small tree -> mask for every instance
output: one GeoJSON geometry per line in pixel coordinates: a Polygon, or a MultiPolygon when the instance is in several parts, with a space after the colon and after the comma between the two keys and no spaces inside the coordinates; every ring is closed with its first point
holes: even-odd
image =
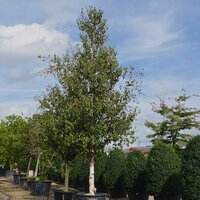
{"type": "Polygon", "coordinates": [[[153,138],[152,141],[153,142],[158,139],[164,142],[172,145],[179,148],[186,145],[187,143],[191,138],[191,134],[185,132],[193,128],[200,129],[200,124],[198,120],[199,115],[200,113],[200,109],[188,107],[184,104],[193,96],[189,96],[184,93],[176,98],[175,97],[175,102],[176,104],[172,106],[168,106],[164,100],[160,100],[160,104],[158,105],[154,103],[152,107],[153,111],[159,114],[163,117],[163,121],[155,123],[148,121],[146,121],[145,125],[153,131],[154,133],[147,136],[149,138],[153,138]]]}
{"type": "Polygon", "coordinates": [[[183,176],[185,185],[184,186],[184,194],[188,199],[193,200],[199,200],[200,196],[200,136],[195,136],[188,144],[185,150],[184,149],[183,160],[183,176]]]}
{"type": "Polygon", "coordinates": [[[34,176],[37,177],[39,168],[40,160],[46,145],[46,138],[45,131],[42,125],[42,121],[44,121],[44,117],[43,116],[38,114],[34,114],[33,116],[28,119],[28,123],[26,129],[26,134],[25,141],[24,141],[26,145],[26,151],[28,152],[29,156],[29,162],[27,170],[28,173],[30,166],[32,157],[36,157],[37,160],[36,163],[35,171],[34,176]]]}
{"type": "Polygon", "coordinates": [[[48,94],[43,97],[40,101],[42,111],[47,114],[47,126],[48,138],[51,146],[63,156],[67,163],[78,153],[82,152],[88,159],[90,163],[89,186],[89,193],[94,194],[96,190],[94,186],[94,165],[95,157],[99,152],[103,152],[104,146],[112,142],[117,143],[127,142],[126,143],[134,141],[134,132],[132,128],[132,123],[136,115],[136,109],[130,106],[135,100],[135,96],[134,91],[137,90],[139,83],[135,76],[135,72],[133,68],[124,68],[120,67],[117,59],[115,50],[111,47],[106,45],[107,37],[106,33],[107,29],[106,21],[103,17],[103,11],[91,7],[86,10],[81,12],[81,16],[78,21],[78,25],[81,32],[81,45],[72,53],[67,53],[61,58],[56,56],[50,61],[50,66],[46,72],[54,75],[57,84],[48,90],[48,94]]]}

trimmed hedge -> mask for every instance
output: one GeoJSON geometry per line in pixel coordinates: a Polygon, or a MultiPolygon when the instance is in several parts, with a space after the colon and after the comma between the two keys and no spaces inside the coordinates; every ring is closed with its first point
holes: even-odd
{"type": "Polygon", "coordinates": [[[97,156],[95,160],[94,170],[95,176],[95,187],[96,187],[98,192],[101,191],[101,192],[106,190],[105,189],[103,182],[103,175],[105,172],[106,165],[107,159],[108,157],[106,153],[102,153],[98,155],[97,156]]]}
{"type": "Polygon", "coordinates": [[[126,157],[125,153],[120,149],[115,149],[111,151],[108,157],[108,159],[106,165],[105,172],[103,178],[104,183],[107,188],[107,189],[114,188],[121,188],[122,186],[122,176],[123,168],[125,163],[126,157]]]}
{"type": "Polygon", "coordinates": [[[200,136],[195,136],[188,144],[183,154],[183,169],[184,187],[184,195],[188,198],[186,199],[195,200],[200,200],[200,136]]]}
{"type": "Polygon", "coordinates": [[[145,173],[146,163],[146,159],[142,153],[138,151],[131,151],[127,156],[127,158],[125,164],[123,174],[123,182],[124,188],[128,191],[140,192],[144,192],[145,190],[145,173]]]}
{"type": "Polygon", "coordinates": [[[81,155],[79,155],[75,157],[73,166],[72,167],[70,173],[70,178],[73,183],[74,183],[76,188],[83,189],[87,189],[88,187],[89,170],[89,164],[88,160],[84,159],[81,155]]]}
{"type": "Polygon", "coordinates": [[[147,160],[146,174],[147,176],[147,189],[149,193],[150,194],[156,196],[162,196],[169,197],[177,195],[179,195],[181,191],[181,186],[182,186],[180,178],[181,166],[181,160],[175,152],[175,150],[170,146],[166,144],[160,142],[155,144],[151,150],[147,160]]]}

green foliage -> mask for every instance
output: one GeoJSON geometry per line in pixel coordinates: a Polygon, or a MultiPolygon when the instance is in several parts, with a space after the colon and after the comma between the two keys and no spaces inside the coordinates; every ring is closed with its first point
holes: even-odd
{"type": "Polygon", "coordinates": [[[86,12],[82,11],[81,16],[78,20],[78,25],[81,32],[80,36],[81,40],[81,45],[72,52],[66,53],[63,57],[55,56],[50,60],[50,65],[45,73],[53,75],[56,81],[55,86],[47,89],[47,94],[40,98],[40,105],[41,111],[47,115],[46,123],[46,127],[48,135],[48,139],[51,146],[63,156],[66,160],[70,160],[77,154],[79,149],[83,150],[82,152],[90,158],[102,151],[104,146],[112,142],[120,143],[124,141],[128,143],[134,141],[134,132],[132,129],[132,123],[136,116],[136,112],[135,108],[128,106],[135,101],[135,91],[138,89],[139,81],[133,68],[124,68],[120,66],[117,60],[117,53],[113,48],[107,45],[107,30],[106,21],[103,17],[103,11],[97,9],[93,7],[89,7],[86,12]]]}
{"type": "Polygon", "coordinates": [[[9,115],[11,116],[6,116],[5,120],[1,120],[0,125],[0,161],[3,166],[8,167],[12,169],[15,167],[17,167],[21,168],[25,161],[26,161],[25,146],[24,142],[25,132],[25,127],[27,123],[27,122],[22,116],[14,115],[9,115]]]}
{"type": "Polygon", "coordinates": [[[87,182],[88,182],[89,170],[89,162],[84,158],[82,157],[84,156],[78,155],[74,159],[72,168],[70,172],[70,177],[73,182],[75,182],[75,184],[77,187],[81,187],[86,186],[87,182]]]}
{"type": "Polygon", "coordinates": [[[147,160],[146,174],[147,176],[147,188],[148,192],[152,195],[169,196],[173,195],[180,194],[181,186],[180,172],[181,170],[181,160],[177,155],[172,147],[166,144],[159,142],[155,144],[151,150],[147,160]]]}
{"type": "Polygon", "coordinates": [[[195,136],[188,144],[185,150],[184,149],[183,160],[183,176],[185,185],[184,190],[185,195],[191,200],[199,200],[200,198],[200,136],[195,136]]]}
{"type": "Polygon", "coordinates": [[[38,114],[34,114],[34,115],[29,118],[28,117],[28,122],[26,128],[25,142],[26,146],[26,150],[28,154],[32,156],[36,156],[40,153],[42,153],[42,152],[45,147],[47,138],[46,140],[46,138],[45,131],[42,125],[43,121],[44,123],[44,118],[43,116],[38,114]]]}
{"type": "Polygon", "coordinates": [[[126,158],[126,156],[124,152],[120,149],[113,149],[109,154],[108,159],[106,165],[106,169],[103,177],[104,183],[107,188],[122,188],[122,174],[124,165],[126,158]]]}
{"type": "Polygon", "coordinates": [[[62,177],[63,173],[64,173],[65,163],[59,154],[52,149],[46,147],[46,148],[42,150],[42,154],[40,160],[39,173],[39,177],[44,176],[49,177],[47,178],[53,179],[55,177],[62,177]]]}
{"type": "Polygon", "coordinates": [[[107,154],[103,152],[103,153],[98,154],[95,160],[95,170],[94,168],[95,174],[95,183],[98,185],[102,185],[103,183],[103,175],[105,171],[106,167],[106,163],[108,158],[107,154]]]}
{"type": "Polygon", "coordinates": [[[127,191],[131,191],[140,192],[145,191],[145,184],[146,186],[145,178],[146,160],[146,159],[142,153],[138,151],[131,151],[127,156],[124,168],[123,175],[123,184],[125,188],[127,191]]]}
{"type": "Polygon", "coordinates": [[[39,181],[46,181],[48,178],[46,174],[40,173],[38,179],[39,177],[39,181]]]}
{"type": "MultiPolygon", "coordinates": [[[[89,163],[87,159],[84,159],[82,155],[77,155],[74,160],[71,168],[70,175],[70,180],[75,183],[76,187],[85,186],[88,184],[89,166],[89,163]]],[[[102,187],[103,182],[102,181],[103,173],[105,172],[105,168],[107,159],[107,154],[105,153],[101,153],[99,154],[98,154],[95,160],[95,170],[94,168],[95,174],[95,183],[100,187],[102,187]]]]}
{"type": "Polygon", "coordinates": [[[158,105],[154,103],[152,107],[153,111],[157,113],[163,117],[163,121],[155,123],[154,122],[146,121],[145,125],[149,128],[155,133],[147,136],[149,138],[153,138],[152,141],[153,142],[156,140],[160,140],[166,143],[171,144],[177,148],[184,147],[185,147],[187,143],[191,138],[193,136],[187,132],[185,132],[194,128],[199,129],[200,129],[200,124],[198,120],[198,118],[200,114],[200,109],[188,107],[186,105],[187,101],[193,96],[191,96],[186,95],[183,90],[183,94],[175,98],[175,105],[172,106],[168,106],[164,100],[160,100],[160,104],[158,105]]]}

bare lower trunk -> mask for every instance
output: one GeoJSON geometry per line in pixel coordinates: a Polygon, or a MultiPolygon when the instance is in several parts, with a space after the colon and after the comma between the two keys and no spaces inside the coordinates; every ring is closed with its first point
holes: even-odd
{"type": "Polygon", "coordinates": [[[35,172],[34,177],[37,177],[39,167],[40,157],[40,153],[38,153],[36,167],[35,168],[35,172]]]}
{"type": "Polygon", "coordinates": [[[65,190],[68,191],[69,189],[69,166],[67,161],[66,163],[65,176],[65,190]]]}
{"type": "Polygon", "coordinates": [[[13,169],[13,167],[10,160],[9,165],[10,171],[14,170],[13,169]]]}
{"type": "Polygon", "coordinates": [[[29,172],[32,159],[32,156],[30,156],[29,159],[27,170],[27,175],[29,172]]]}
{"type": "Polygon", "coordinates": [[[92,157],[92,159],[90,161],[90,167],[89,182],[89,192],[91,195],[95,195],[96,191],[96,189],[94,183],[94,157],[92,157]]]}

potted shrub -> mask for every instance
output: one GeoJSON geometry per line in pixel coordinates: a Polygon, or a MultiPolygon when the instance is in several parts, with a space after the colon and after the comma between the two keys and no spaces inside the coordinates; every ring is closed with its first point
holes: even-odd
{"type": "Polygon", "coordinates": [[[154,199],[159,200],[176,200],[180,199],[180,195],[182,183],[181,182],[180,176],[181,168],[181,160],[176,153],[172,146],[159,142],[157,142],[153,147],[150,152],[147,161],[146,173],[147,179],[147,189],[149,193],[149,194],[154,195],[154,199]]]}
{"type": "Polygon", "coordinates": [[[52,182],[48,180],[47,181],[47,176],[42,174],[37,178],[35,179],[33,178],[32,180],[30,179],[29,178],[28,185],[31,192],[31,195],[36,196],[48,196],[50,191],[51,185],[52,182]]]}
{"type": "Polygon", "coordinates": [[[27,185],[30,191],[31,191],[31,195],[36,196],[48,196],[50,191],[52,181],[48,180],[47,172],[48,170],[51,166],[51,159],[54,158],[54,154],[49,150],[45,149],[47,150],[43,150],[43,153],[41,157],[40,158],[40,162],[37,162],[36,165],[38,169],[37,177],[35,172],[33,177],[28,177],[27,185]]]}
{"type": "Polygon", "coordinates": [[[186,148],[183,153],[183,169],[184,187],[184,199],[195,200],[199,199],[200,195],[200,136],[196,136],[187,144],[186,148]]]}
{"type": "Polygon", "coordinates": [[[111,198],[121,198],[126,197],[126,193],[127,194],[123,188],[122,181],[123,174],[122,173],[126,158],[125,153],[120,149],[113,149],[109,154],[106,165],[105,172],[103,178],[105,186],[106,186],[111,198]]]}
{"type": "MultiPolygon", "coordinates": [[[[27,183],[28,187],[30,190],[32,195],[37,196],[47,196],[49,193],[51,185],[51,180],[50,182],[47,178],[47,170],[51,165],[51,160],[53,157],[51,150],[47,144],[46,140],[47,140],[46,134],[44,129],[42,125],[43,124],[44,116],[41,114],[35,114],[28,119],[28,123],[26,129],[27,133],[25,138],[26,148],[29,154],[36,157],[35,171],[34,172],[33,177],[28,178],[28,182],[27,183]],[[39,177],[38,175],[39,172],[39,177]]],[[[29,159],[28,168],[27,170],[28,172],[31,164],[31,159],[29,159]]]]}
{"type": "Polygon", "coordinates": [[[148,194],[146,188],[145,169],[146,171],[146,159],[144,155],[140,152],[136,150],[132,151],[133,152],[128,153],[125,163],[123,173],[123,186],[128,192],[128,194],[129,200],[148,200],[148,194]]]}

